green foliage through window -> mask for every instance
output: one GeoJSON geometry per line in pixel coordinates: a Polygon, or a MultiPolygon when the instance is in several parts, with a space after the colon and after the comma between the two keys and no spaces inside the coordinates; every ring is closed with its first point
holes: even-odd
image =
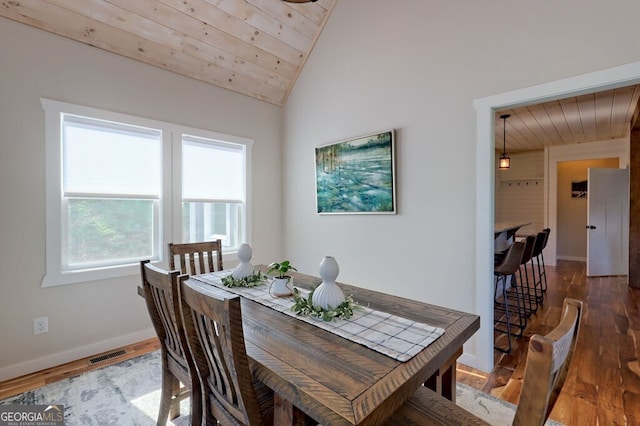
{"type": "Polygon", "coordinates": [[[68,265],[77,264],[148,258],[153,255],[153,200],[119,199],[102,199],[72,198],[68,201],[68,265]]]}

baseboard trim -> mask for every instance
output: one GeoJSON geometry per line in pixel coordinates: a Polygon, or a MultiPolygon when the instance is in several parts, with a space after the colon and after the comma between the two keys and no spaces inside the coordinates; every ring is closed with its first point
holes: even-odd
{"type": "Polygon", "coordinates": [[[140,331],[97,342],[84,346],[52,354],[46,356],[5,367],[0,368],[0,382],[53,367],[110,350],[135,343],[152,338],[157,336],[153,327],[140,331]]]}
{"type": "Polygon", "coordinates": [[[586,262],[587,259],[583,257],[570,256],[566,256],[558,255],[557,258],[559,260],[575,261],[582,262],[586,262]]]}
{"type": "MultiPolygon", "coordinates": [[[[477,357],[466,352],[464,352],[457,360],[457,362],[465,365],[470,367],[478,369],[477,366],[477,357]]],[[[483,370],[479,369],[479,370],[484,372],[483,370]]],[[[484,373],[488,373],[490,372],[486,372],[484,373]]]]}

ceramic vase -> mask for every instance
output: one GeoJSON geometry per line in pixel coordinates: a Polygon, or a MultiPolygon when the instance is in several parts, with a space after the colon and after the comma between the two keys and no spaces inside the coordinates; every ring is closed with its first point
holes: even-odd
{"type": "Polygon", "coordinates": [[[270,295],[278,297],[285,297],[291,295],[293,286],[292,281],[292,277],[286,276],[282,278],[274,278],[270,288],[270,295]]]}
{"type": "Polygon", "coordinates": [[[344,294],[335,281],[339,273],[339,267],[337,262],[333,256],[325,256],[321,263],[320,263],[319,274],[322,279],[322,282],[315,290],[312,297],[312,304],[325,310],[332,310],[344,302],[345,298],[344,294]]]}
{"type": "Polygon", "coordinates": [[[246,243],[244,243],[239,246],[237,253],[237,256],[240,262],[236,267],[232,273],[232,277],[238,280],[244,278],[253,274],[254,268],[251,264],[250,261],[252,257],[252,249],[250,245],[246,243]]]}

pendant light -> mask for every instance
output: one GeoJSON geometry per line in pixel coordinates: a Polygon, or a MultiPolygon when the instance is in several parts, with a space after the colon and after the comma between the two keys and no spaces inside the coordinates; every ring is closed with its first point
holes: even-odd
{"type": "Polygon", "coordinates": [[[499,159],[499,170],[505,170],[510,168],[510,157],[506,153],[506,120],[511,114],[504,114],[499,117],[503,120],[503,152],[499,159]]]}

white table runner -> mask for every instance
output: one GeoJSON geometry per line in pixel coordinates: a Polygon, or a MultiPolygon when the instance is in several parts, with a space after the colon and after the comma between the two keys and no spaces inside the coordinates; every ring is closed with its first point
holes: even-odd
{"type": "MultiPolygon", "coordinates": [[[[339,319],[335,321],[324,321],[318,318],[300,315],[291,310],[294,303],[292,298],[274,298],[269,293],[269,283],[251,288],[238,287],[232,288],[225,287],[220,280],[230,274],[231,269],[207,274],[190,276],[190,278],[206,284],[210,284],[249,299],[340,336],[349,340],[365,346],[399,361],[404,362],[410,359],[434,341],[444,333],[444,329],[417,322],[387,313],[360,306],[354,311],[354,315],[349,319],[339,319]]],[[[306,298],[309,292],[303,289],[298,288],[302,296],[306,298]]]]}

